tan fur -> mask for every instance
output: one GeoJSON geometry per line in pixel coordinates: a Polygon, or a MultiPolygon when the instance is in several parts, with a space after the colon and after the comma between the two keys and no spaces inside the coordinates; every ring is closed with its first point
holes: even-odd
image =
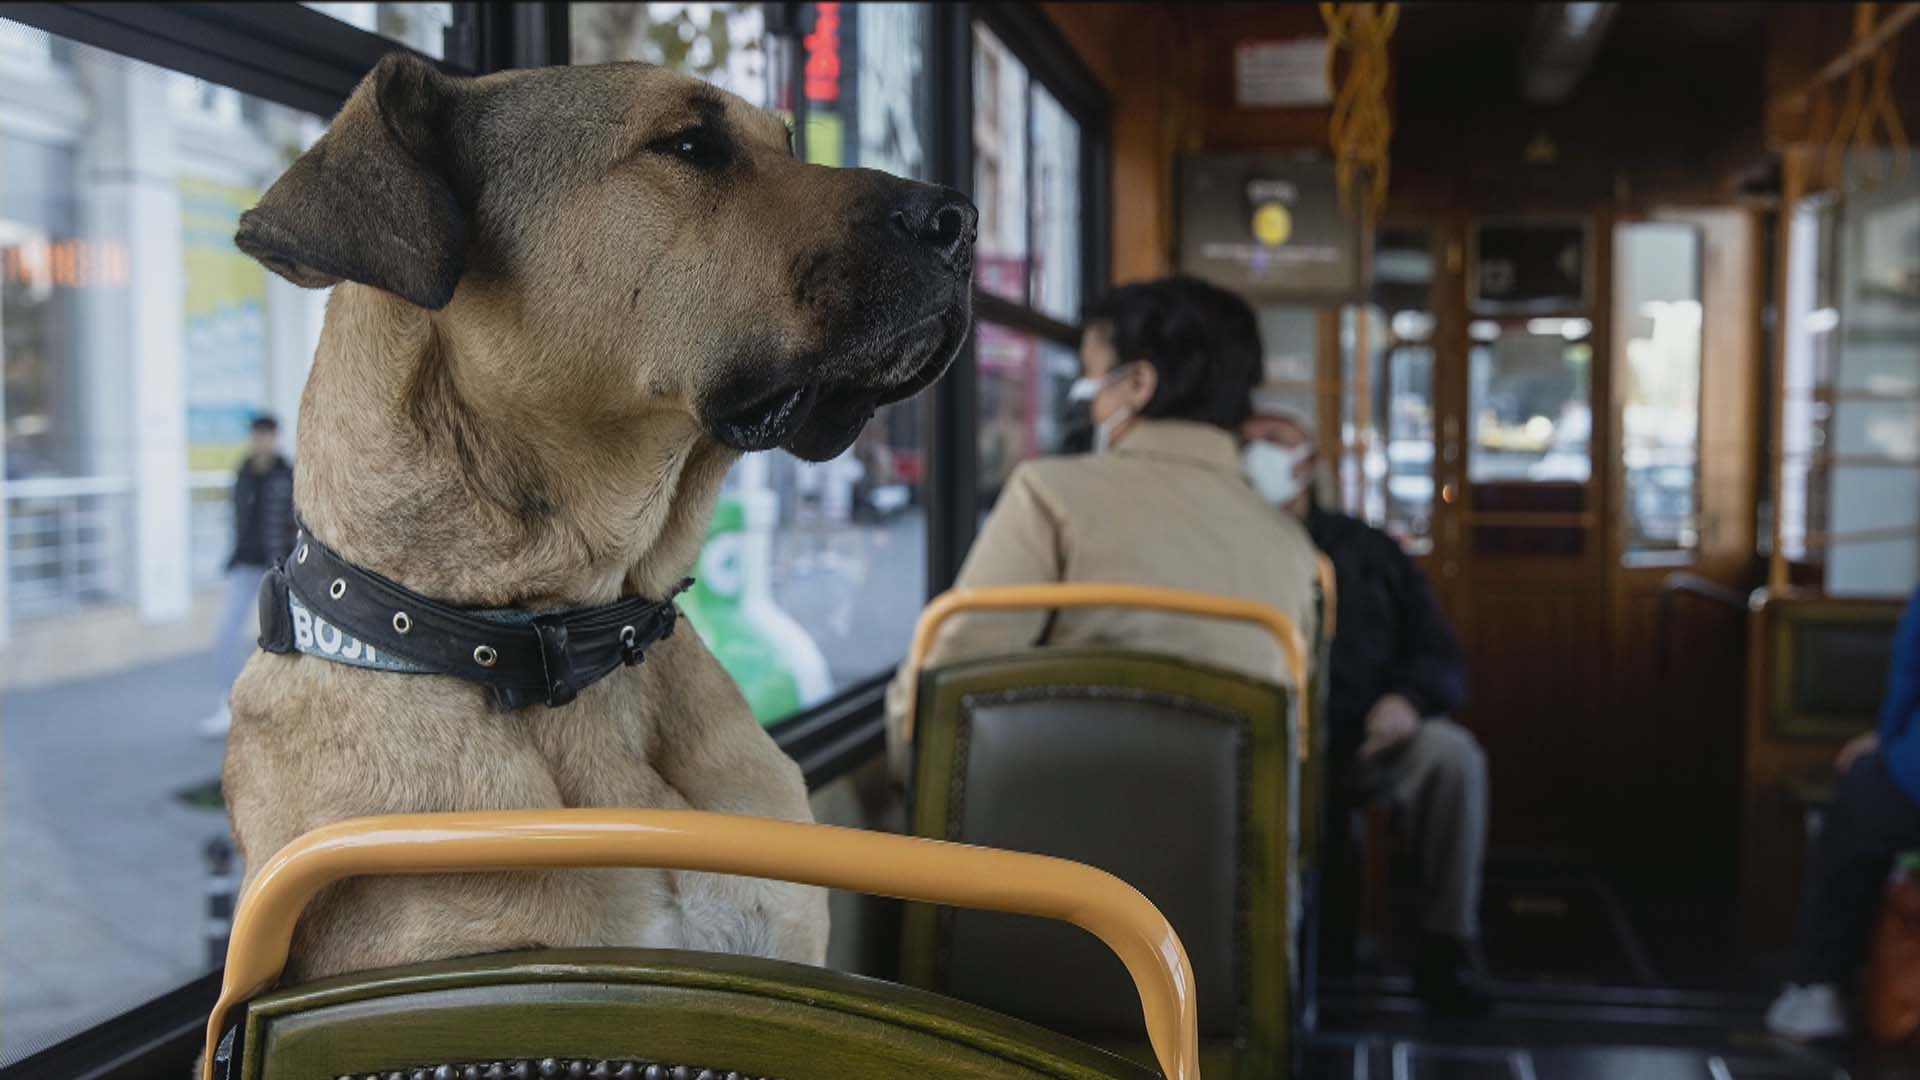
{"type": "MultiPolygon", "coordinates": [[[[673,73],[632,64],[449,81],[413,61],[388,60],[368,78],[322,140],[242,224],[241,245],[290,279],[313,286],[338,280],[301,406],[295,499],[314,534],[352,560],[448,603],[545,608],[666,594],[695,561],[721,478],[738,455],[711,432],[729,386],[804,378],[904,395],[939,373],[895,371],[886,357],[937,331],[945,357],[957,341],[946,271],[926,273],[926,303],[875,299],[858,262],[908,259],[852,225],[870,202],[905,191],[904,182],[792,162],[779,121],[673,73]],[[643,148],[697,118],[718,99],[739,154],[724,175],[708,176],[643,148]],[[871,308],[882,321],[845,329],[871,308]]],[[[377,673],[298,655],[255,654],[235,685],[223,787],[249,876],[279,847],[310,829],[348,817],[380,813],[576,806],[689,808],[809,820],[801,774],[753,720],[737,688],[693,633],[684,628],[636,667],[619,669],[564,707],[497,712],[484,689],[449,677],[377,673]]],[[[351,880],[322,894],[298,928],[290,979],[524,946],[641,945],[711,948],[822,963],[827,943],[827,903],[820,889],[713,875],[651,871],[582,872],[351,880]]],[[[887,288],[916,298],[895,273],[887,288]]]]}

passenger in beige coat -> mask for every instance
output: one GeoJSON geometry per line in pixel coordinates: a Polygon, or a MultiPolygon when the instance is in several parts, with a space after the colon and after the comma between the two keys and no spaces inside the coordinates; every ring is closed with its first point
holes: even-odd
{"type": "MultiPolygon", "coordinates": [[[[1089,310],[1081,352],[1083,377],[1076,389],[1089,398],[1095,452],[1028,462],[1015,469],[959,572],[957,587],[1063,582],[1145,584],[1215,593],[1272,604],[1293,618],[1309,642],[1315,633],[1316,552],[1303,526],[1265,504],[1244,477],[1236,438],[1264,364],[1255,315],[1238,297],[1192,279],[1174,278],[1120,287],[1089,310]]],[[[1265,631],[1249,625],[1138,610],[1098,608],[1044,612],[958,614],[945,624],[926,659],[929,666],[1045,645],[1096,645],[1173,654],[1283,683],[1290,683],[1280,648],[1265,631]]],[[[889,759],[896,777],[905,777],[911,753],[901,734],[902,712],[913,691],[903,670],[888,690],[889,759]]]]}

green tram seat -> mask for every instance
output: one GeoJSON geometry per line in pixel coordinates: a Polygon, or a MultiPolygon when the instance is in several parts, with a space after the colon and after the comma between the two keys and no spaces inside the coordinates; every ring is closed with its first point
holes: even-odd
{"type": "Polygon", "coordinates": [[[286,846],[255,872],[236,910],[220,996],[209,1017],[202,1080],[494,1080],[569,1077],[633,1080],[987,1080],[995,1077],[1070,1080],[1199,1080],[1194,977],[1184,947],[1163,915],[1133,887],[1095,868],[1059,859],[842,828],[692,811],[565,809],[405,815],[358,819],[316,829],[286,846]],[[626,866],[750,875],[1070,922],[1119,957],[1152,1037],[1152,1068],[1060,1034],[932,993],[804,965],[716,953],[608,948],[509,952],[345,975],[277,989],[298,920],[315,895],[338,880],[361,875],[490,872],[626,866]]]}
{"type": "MultiPolygon", "coordinates": [[[[1188,950],[1196,973],[1201,1058],[1206,1076],[1274,1077],[1288,1072],[1296,977],[1288,941],[1296,926],[1297,794],[1303,769],[1295,745],[1292,692],[1268,682],[1162,654],[1079,648],[1048,648],[922,670],[917,684],[915,757],[909,831],[917,836],[1049,855],[1097,866],[1134,886],[1164,912],[1188,950]]],[[[944,909],[914,903],[906,911],[901,955],[903,980],[1140,1057],[1145,1043],[1138,1004],[1128,1000],[1113,961],[1095,942],[1064,927],[996,912],[944,909]]]]}

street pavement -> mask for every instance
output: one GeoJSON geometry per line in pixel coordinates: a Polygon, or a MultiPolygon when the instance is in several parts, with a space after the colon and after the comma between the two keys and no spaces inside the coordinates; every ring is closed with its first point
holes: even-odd
{"type": "Polygon", "coordinates": [[[204,843],[228,832],[222,811],[194,808],[177,797],[183,789],[217,780],[223,745],[197,735],[198,724],[223,695],[209,656],[199,654],[94,678],[0,695],[0,943],[0,1062],[9,1061],[184,983],[206,969],[204,843]]]}

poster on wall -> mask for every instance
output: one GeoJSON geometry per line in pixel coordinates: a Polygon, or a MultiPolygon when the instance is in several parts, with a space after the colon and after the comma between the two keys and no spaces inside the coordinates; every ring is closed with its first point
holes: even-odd
{"type": "Polygon", "coordinates": [[[1323,36],[1287,40],[1256,40],[1240,42],[1235,49],[1235,103],[1242,108],[1295,108],[1324,106],[1331,103],[1332,95],[1327,76],[1328,39],[1323,36]]]}
{"type": "Polygon", "coordinates": [[[179,182],[183,223],[183,246],[186,275],[185,320],[186,401],[189,469],[226,471],[235,468],[246,451],[249,423],[267,400],[268,343],[266,336],[267,273],[259,263],[241,253],[232,241],[241,213],[259,200],[259,190],[184,177],[179,182]]]}
{"type": "Polygon", "coordinates": [[[1340,209],[1332,164],[1326,161],[1271,153],[1189,155],[1181,159],[1178,260],[1181,271],[1260,300],[1337,299],[1357,294],[1360,284],[1356,223],[1340,209]]]}

